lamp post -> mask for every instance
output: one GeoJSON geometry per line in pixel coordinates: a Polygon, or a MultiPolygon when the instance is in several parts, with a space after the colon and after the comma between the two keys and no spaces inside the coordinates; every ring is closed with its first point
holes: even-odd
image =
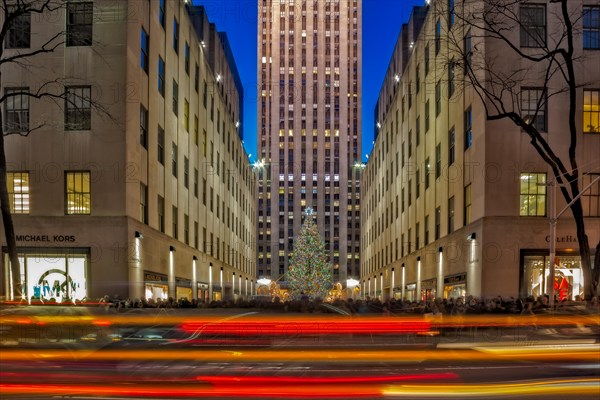
{"type": "Polygon", "coordinates": [[[568,208],[576,201],[591,187],[600,179],[600,175],[594,179],[573,198],[560,212],[556,213],[556,181],[553,180],[547,184],[551,187],[550,192],[549,210],[550,216],[550,236],[549,240],[550,264],[547,285],[550,297],[549,304],[552,310],[554,306],[554,288],[555,266],[555,259],[556,225],[557,221],[568,208]]]}

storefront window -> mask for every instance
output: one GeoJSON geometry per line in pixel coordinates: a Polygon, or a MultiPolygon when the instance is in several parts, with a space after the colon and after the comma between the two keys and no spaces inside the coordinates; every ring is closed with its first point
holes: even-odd
{"type": "MultiPolygon", "coordinates": [[[[577,295],[583,295],[583,275],[579,256],[563,255],[558,255],[556,259],[554,283],[554,291],[559,300],[574,300],[577,295]]],[[[537,255],[536,256],[524,256],[523,277],[524,281],[523,286],[526,295],[536,298],[548,293],[547,282],[550,273],[549,256],[537,255]]]]}

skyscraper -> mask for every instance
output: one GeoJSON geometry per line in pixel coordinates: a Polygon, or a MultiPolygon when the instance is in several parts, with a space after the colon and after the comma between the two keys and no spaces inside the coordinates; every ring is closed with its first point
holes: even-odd
{"type": "Polygon", "coordinates": [[[258,0],[258,80],[259,84],[258,119],[258,158],[266,163],[258,173],[258,255],[257,275],[284,282],[294,241],[302,223],[303,209],[311,207],[317,212],[317,224],[327,245],[334,268],[334,281],[344,283],[348,277],[358,277],[360,228],[358,171],[352,166],[359,160],[361,145],[361,26],[362,0],[258,0]]]}

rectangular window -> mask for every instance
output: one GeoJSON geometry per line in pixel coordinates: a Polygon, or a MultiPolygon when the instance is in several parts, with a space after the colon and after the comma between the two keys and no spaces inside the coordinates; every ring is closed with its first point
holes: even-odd
{"type": "Polygon", "coordinates": [[[441,112],[441,81],[436,82],[435,91],[435,108],[436,118],[441,112]]]}
{"type": "Polygon", "coordinates": [[[194,115],[194,143],[197,147],[198,146],[199,136],[199,120],[197,115],[194,115]]]}
{"type": "Polygon", "coordinates": [[[430,177],[430,161],[429,156],[425,161],[425,187],[426,189],[429,188],[430,184],[429,175],[430,177]]]}
{"type": "Polygon", "coordinates": [[[29,172],[7,172],[7,180],[8,196],[10,212],[13,214],[29,214],[30,210],[30,185],[29,172]]]}
{"type": "Polygon", "coordinates": [[[198,222],[194,222],[194,248],[199,249],[199,226],[198,222]]]}
{"type": "Polygon", "coordinates": [[[420,171],[417,167],[416,173],[416,177],[415,196],[417,200],[420,196],[420,171]]]}
{"type": "Polygon", "coordinates": [[[426,215],[424,221],[424,245],[427,245],[429,242],[429,217],[430,216],[426,215]]]}
{"type": "Polygon", "coordinates": [[[172,102],[172,106],[173,112],[177,117],[178,115],[178,83],[173,78],[173,87],[172,102]]]}
{"type": "Polygon", "coordinates": [[[452,165],[455,161],[455,131],[454,127],[452,127],[448,135],[448,165],[452,165]]]}
{"type": "Polygon", "coordinates": [[[207,91],[208,93],[207,82],[205,81],[203,81],[203,105],[206,110],[207,106],[207,91]]]}
{"type": "Polygon", "coordinates": [[[164,165],[164,155],[165,139],[165,135],[164,130],[159,124],[158,128],[157,153],[157,158],[159,163],[163,165],[164,165]]]}
{"type": "Polygon", "coordinates": [[[196,93],[198,93],[199,89],[199,65],[197,64],[195,64],[194,84],[194,88],[196,93]]]}
{"type": "Polygon", "coordinates": [[[65,110],[65,130],[91,130],[91,86],[70,86],[66,87],[65,110]]]}
{"type": "Polygon", "coordinates": [[[4,128],[6,133],[13,132],[25,132],[29,131],[29,95],[28,97],[29,88],[5,88],[4,117],[5,123],[4,128]]]}
{"type": "Polygon", "coordinates": [[[165,93],[165,63],[163,59],[159,56],[158,67],[158,90],[160,94],[164,97],[165,93]]]}
{"type": "Polygon", "coordinates": [[[471,107],[468,107],[465,112],[464,114],[465,140],[465,147],[464,145],[465,150],[469,149],[472,145],[473,140],[472,133],[472,111],[471,107]]]}
{"type": "Polygon", "coordinates": [[[67,7],[67,35],[66,46],[92,46],[93,17],[93,2],[68,2],[67,7]]]}
{"type": "Polygon", "coordinates": [[[197,168],[195,168],[194,171],[194,195],[197,199],[198,197],[198,193],[199,189],[198,186],[199,176],[199,172],[197,168]]]}
{"type": "Polygon", "coordinates": [[[65,206],[65,213],[68,215],[81,214],[85,214],[89,215],[91,212],[91,204],[90,171],[74,171],[72,172],[65,172],[65,197],[66,201],[65,206]]]}
{"type": "Polygon", "coordinates": [[[189,245],[189,216],[184,214],[184,243],[187,245],[189,245]]]}
{"type": "Polygon", "coordinates": [[[202,152],[204,157],[206,158],[207,154],[207,132],[204,128],[203,130],[202,147],[202,152]]]}
{"type": "Polygon", "coordinates": [[[465,226],[471,223],[471,184],[469,184],[464,187],[464,214],[463,223],[465,226]]]}
{"type": "Polygon", "coordinates": [[[583,6],[583,49],[600,49],[600,7],[596,6],[583,6]]]}
{"type": "Polygon", "coordinates": [[[176,206],[172,206],[172,234],[173,238],[178,239],[178,209],[176,206]]]}
{"type": "Polygon", "coordinates": [[[177,20],[178,19],[174,19],[173,32],[173,48],[176,54],[178,54],[179,48],[179,24],[177,20]]]}
{"type": "Polygon", "coordinates": [[[140,144],[145,148],[147,148],[148,122],[148,110],[142,105],[140,105],[140,144]]]}
{"type": "Polygon", "coordinates": [[[203,228],[202,233],[203,231],[203,246],[202,250],[206,255],[207,251],[208,244],[207,237],[207,232],[206,228],[203,228]]]}
{"type": "Polygon", "coordinates": [[[426,134],[429,130],[430,126],[430,106],[429,99],[428,99],[425,104],[425,132],[426,134]]]}
{"type": "Polygon", "coordinates": [[[454,217],[455,213],[454,206],[454,196],[453,196],[449,198],[448,203],[448,234],[452,233],[454,230],[454,217]]]}
{"type": "Polygon", "coordinates": [[[472,58],[472,38],[471,33],[472,32],[468,31],[464,38],[463,42],[463,46],[464,68],[465,75],[468,71],[470,67],[472,58]]]}
{"type": "Polygon", "coordinates": [[[206,207],[207,193],[207,181],[204,177],[203,179],[202,186],[202,197],[203,205],[205,205],[206,207]]]}
{"type": "MultiPolygon", "coordinates": [[[[600,180],[595,183],[586,191],[582,195],[581,199],[584,217],[600,217],[600,180]]],[[[581,187],[584,188],[588,186],[592,181],[600,176],[600,174],[584,174],[582,177],[582,183],[581,187]]]]}
{"type": "Polygon", "coordinates": [[[185,71],[188,76],[189,76],[190,70],[190,47],[188,43],[186,41],[184,49],[184,59],[185,71]]]}
{"type": "Polygon", "coordinates": [[[31,24],[31,13],[28,12],[21,15],[17,16],[9,27],[9,29],[6,35],[5,44],[6,49],[30,48],[31,24]]]}
{"type": "Polygon", "coordinates": [[[419,250],[420,248],[420,224],[417,222],[415,226],[415,250],[419,250]]]}
{"type": "Polygon", "coordinates": [[[542,4],[522,4],[520,7],[520,39],[522,47],[529,47],[536,48],[545,47],[546,43],[546,6],[542,4]]]}
{"type": "Polygon", "coordinates": [[[184,129],[187,131],[185,132],[189,132],[189,103],[187,99],[184,99],[184,129]]]}
{"type": "Polygon", "coordinates": [[[439,142],[436,146],[436,158],[435,175],[436,179],[440,177],[441,175],[441,164],[442,166],[441,159],[441,145],[439,142]]]}
{"type": "Polygon", "coordinates": [[[172,172],[173,176],[177,178],[178,176],[178,146],[174,143],[172,143],[172,172]]]}
{"type": "Polygon", "coordinates": [[[143,70],[148,74],[149,62],[149,36],[143,27],[141,30],[141,44],[140,61],[140,65],[143,70]]]}
{"type": "Polygon", "coordinates": [[[439,19],[438,19],[436,23],[435,32],[435,54],[437,55],[439,52],[441,48],[441,23],[439,19]]]}
{"type": "Polygon", "coordinates": [[[532,125],[536,130],[543,132],[547,132],[546,119],[546,115],[547,99],[545,90],[540,88],[522,88],[521,95],[521,111],[525,122],[532,125]]]}
{"type": "Polygon", "coordinates": [[[159,21],[164,30],[165,27],[166,18],[166,15],[165,0],[160,0],[159,3],[159,21]]]}
{"type": "Polygon", "coordinates": [[[454,77],[455,73],[455,67],[453,62],[451,62],[448,66],[448,96],[449,100],[453,96],[455,89],[454,77]]]}
{"type": "Polygon", "coordinates": [[[520,216],[546,216],[546,173],[520,173],[520,216]]]}
{"type": "Polygon", "coordinates": [[[600,90],[584,90],[583,113],[583,132],[588,133],[600,133],[600,90]]]}
{"type": "Polygon", "coordinates": [[[420,90],[420,71],[419,64],[417,64],[416,69],[416,79],[415,77],[416,93],[418,94],[420,90]]]}
{"type": "Polygon", "coordinates": [[[165,208],[164,199],[162,196],[158,195],[157,201],[158,223],[158,229],[161,233],[165,233],[165,217],[164,219],[165,212],[165,208]]]}
{"type": "Polygon", "coordinates": [[[185,188],[189,188],[189,158],[184,156],[184,186],[185,188]]]}
{"type": "Polygon", "coordinates": [[[430,53],[429,44],[427,44],[425,48],[424,55],[424,60],[425,76],[427,76],[429,72],[430,58],[430,53]]]}
{"type": "Polygon", "coordinates": [[[435,211],[435,233],[434,231],[435,236],[435,240],[438,240],[441,236],[441,208],[437,207],[435,211]]]}
{"type": "Polygon", "coordinates": [[[448,27],[450,28],[454,25],[455,17],[455,11],[454,6],[455,8],[454,0],[448,0],[448,27]]]}
{"type": "Polygon", "coordinates": [[[145,184],[141,183],[140,184],[140,221],[145,224],[148,224],[148,188],[145,184]]]}

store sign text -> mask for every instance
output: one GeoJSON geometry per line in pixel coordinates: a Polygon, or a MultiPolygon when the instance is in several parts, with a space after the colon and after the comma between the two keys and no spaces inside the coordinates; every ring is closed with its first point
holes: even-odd
{"type": "Polygon", "coordinates": [[[71,243],[76,241],[75,235],[52,235],[54,236],[46,235],[16,235],[16,241],[21,242],[44,242],[48,243],[52,242],[59,243],[71,243]]]}
{"type": "MultiPolygon", "coordinates": [[[[577,243],[578,241],[576,237],[571,235],[566,235],[568,236],[556,237],[556,242],[559,243],[577,243]]],[[[550,237],[548,234],[546,237],[546,242],[550,243],[550,237]]]]}

